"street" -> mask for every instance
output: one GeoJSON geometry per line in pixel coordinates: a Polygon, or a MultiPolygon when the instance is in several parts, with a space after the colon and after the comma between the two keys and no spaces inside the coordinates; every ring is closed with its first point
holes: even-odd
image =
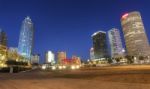
{"type": "Polygon", "coordinates": [[[0,76],[0,89],[150,89],[150,65],[132,65],[128,66],[124,66],[104,67],[99,67],[87,68],[83,68],[79,70],[57,71],[46,71],[36,70],[25,72],[11,74],[7,73],[1,73],[0,76]]]}

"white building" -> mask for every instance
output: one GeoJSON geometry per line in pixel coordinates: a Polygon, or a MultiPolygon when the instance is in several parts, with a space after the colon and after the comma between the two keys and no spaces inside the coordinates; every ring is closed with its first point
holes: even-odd
{"type": "Polygon", "coordinates": [[[119,30],[115,28],[112,28],[112,29],[108,31],[109,43],[110,43],[111,51],[111,57],[119,57],[123,55],[123,50],[122,43],[119,30]]]}
{"type": "Polygon", "coordinates": [[[45,63],[48,64],[55,64],[55,57],[53,52],[52,51],[48,51],[46,52],[45,63]]]}

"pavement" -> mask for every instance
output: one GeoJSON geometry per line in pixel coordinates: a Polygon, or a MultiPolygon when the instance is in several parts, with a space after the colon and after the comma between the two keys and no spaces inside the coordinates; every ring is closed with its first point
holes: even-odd
{"type": "Polygon", "coordinates": [[[0,73],[0,89],[150,89],[150,65],[131,65],[129,66],[124,66],[104,67],[93,67],[83,68],[79,70],[58,71],[46,71],[36,70],[25,72],[15,73],[11,74],[7,73],[0,73]]]}

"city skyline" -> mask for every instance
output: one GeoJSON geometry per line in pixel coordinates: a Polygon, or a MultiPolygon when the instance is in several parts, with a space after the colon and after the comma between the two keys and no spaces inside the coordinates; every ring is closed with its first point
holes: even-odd
{"type": "MultiPolygon", "coordinates": [[[[143,1],[137,0],[138,5],[134,5],[134,2],[135,1],[108,1],[100,1],[104,3],[99,3],[99,1],[95,1],[94,3],[90,3],[90,1],[85,2],[83,1],[75,1],[72,3],[68,1],[66,2],[61,3],[61,1],[57,2],[47,1],[48,0],[42,1],[36,1],[39,2],[35,4],[33,0],[29,3],[25,2],[24,3],[17,1],[17,0],[11,3],[6,3],[7,1],[1,1],[1,3],[5,3],[0,7],[5,9],[2,10],[0,25],[1,28],[5,31],[8,36],[8,46],[11,47],[17,47],[19,41],[19,37],[21,21],[28,15],[30,16],[35,24],[36,31],[35,32],[35,45],[33,54],[34,53],[39,53],[43,56],[45,55],[44,54],[47,50],[51,50],[55,52],[60,51],[66,51],[68,56],[71,57],[72,54],[79,55],[82,59],[86,59],[89,58],[89,49],[90,49],[92,45],[91,34],[99,30],[107,31],[113,27],[117,28],[122,32],[121,24],[120,19],[123,14],[127,12],[136,11],[137,11],[141,12],[141,16],[142,16],[148,38],[149,39],[150,39],[149,30],[149,21],[150,21],[149,17],[150,13],[146,12],[146,8],[148,5],[149,1],[143,1]],[[114,10],[119,7],[121,7],[121,9],[116,11],[114,10]],[[6,13],[10,13],[12,10],[13,14],[6,15],[6,13]],[[108,6],[101,5],[107,2],[108,6]],[[8,4],[10,8],[5,8],[8,4]],[[119,2],[120,6],[116,7],[119,2]],[[45,9],[41,7],[45,5],[45,9]],[[32,10],[29,9],[33,6],[32,10]],[[39,3],[43,1],[43,4],[39,3]],[[40,7],[37,10],[36,7],[40,7]],[[51,3],[55,5],[53,5],[49,4],[51,3]],[[144,5],[140,4],[143,3],[144,5]],[[16,4],[14,3],[17,2],[16,4]],[[111,3],[113,4],[108,4],[111,3]],[[134,6],[132,7],[133,4],[134,6]],[[114,8],[109,8],[112,7],[114,8]]],[[[44,57],[42,57],[42,60],[44,60],[44,57]]]]}
{"type": "Polygon", "coordinates": [[[150,5],[150,0],[0,0],[0,73],[0,89],[70,89],[138,89],[146,89],[150,88],[150,15],[149,9],[150,5]]]}

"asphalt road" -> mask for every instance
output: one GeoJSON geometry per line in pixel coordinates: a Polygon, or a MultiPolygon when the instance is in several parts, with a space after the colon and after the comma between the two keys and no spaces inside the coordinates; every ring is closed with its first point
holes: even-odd
{"type": "Polygon", "coordinates": [[[79,70],[58,71],[47,71],[35,70],[27,72],[16,73],[12,74],[4,73],[0,73],[0,89],[150,89],[150,65],[137,65],[131,66],[125,66],[107,67],[103,67],[87,68],[83,68],[79,70]]]}

